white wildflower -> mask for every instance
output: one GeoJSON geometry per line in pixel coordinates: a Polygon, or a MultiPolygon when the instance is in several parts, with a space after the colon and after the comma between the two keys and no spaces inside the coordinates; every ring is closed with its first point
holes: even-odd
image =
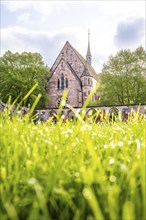
{"type": "Polygon", "coordinates": [[[87,188],[86,187],[83,191],[83,195],[86,197],[84,198],[91,199],[92,196],[90,190],[87,188]]]}
{"type": "Polygon", "coordinates": [[[108,146],[105,144],[103,147],[106,149],[108,146]]]}
{"type": "Polygon", "coordinates": [[[139,151],[141,147],[140,142],[137,138],[136,140],[137,146],[137,151],[139,151]]]}
{"type": "Polygon", "coordinates": [[[77,172],[73,175],[75,175],[75,177],[79,177],[79,173],[77,172]]]}
{"type": "Polygon", "coordinates": [[[113,148],[115,148],[115,144],[112,142],[110,142],[110,146],[113,148]]]}
{"type": "Polygon", "coordinates": [[[119,147],[121,147],[125,144],[121,141],[119,141],[118,144],[119,147]]]}
{"type": "Polygon", "coordinates": [[[30,178],[28,181],[28,183],[32,185],[36,183],[36,179],[34,178],[30,178]]]}
{"type": "Polygon", "coordinates": [[[116,177],[113,175],[111,175],[109,179],[111,182],[115,182],[116,181],[116,177]]]}
{"type": "Polygon", "coordinates": [[[114,164],[115,161],[114,158],[111,158],[109,161],[110,166],[111,165],[114,164]]]}
{"type": "Polygon", "coordinates": [[[68,134],[69,133],[73,133],[72,129],[68,128],[70,129],[67,129],[68,134]]]}

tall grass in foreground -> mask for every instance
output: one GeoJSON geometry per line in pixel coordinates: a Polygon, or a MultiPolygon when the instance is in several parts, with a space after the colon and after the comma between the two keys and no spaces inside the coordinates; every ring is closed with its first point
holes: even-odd
{"type": "Polygon", "coordinates": [[[145,171],[146,135],[145,137],[146,126],[145,122],[137,118],[124,122],[108,122],[92,123],[81,120],[74,122],[67,121],[63,124],[61,119],[54,125],[49,121],[45,123],[36,125],[25,117],[21,119],[15,115],[11,121],[6,113],[2,113],[1,122],[1,127],[0,166],[1,173],[0,190],[0,219],[3,220],[47,220],[51,219],[62,220],[128,220],[146,220],[145,207],[146,207],[145,196],[145,171]]]}

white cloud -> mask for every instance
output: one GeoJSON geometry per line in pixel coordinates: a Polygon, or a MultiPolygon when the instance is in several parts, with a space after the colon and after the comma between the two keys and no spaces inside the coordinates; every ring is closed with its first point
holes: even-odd
{"type": "Polygon", "coordinates": [[[13,0],[15,1],[3,1],[2,3],[9,11],[14,12],[15,12],[21,9],[25,9],[29,8],[32,4],[32,2],[30,1],[25,0],[27,1],[23,0],[24,1],[17,1],[13,0]]]}
{"type": "MultiPolygon", "coordinates": [[[[22,0],[20,1],[3,1],[3,6],[6,10],[7,14],[4,14],[2,18],[4,28],[1,29],[1,47],[2,53],[8,50],[16,51],[20,52],[24,51],[35,51],[40,52],[43,56],[45,61],[50,67],[55,60],[58,54],[67,40],[85,57],[87,48],[87,32],[89,27],[91,30],[91,49],[93,60],[93,65],[97,71],[100,71],[103,63],[107,61],[109,55],[114,54],[121,48],[125,47],[122,40],[125,35],[122,35],[120,30],[121,24],[125,24],[125,27],[129,22],[129,18],[138,19],[145,19],[145,10],[143,1],[68,1],[28,1],[22,0]],[[120,41],[120,46],[116,43],[120,41]],[[115,42],[115,37],[117,34],[116,40],[115,42]]],[[[134,38],[138,40],[133,41],[132,49],[141,45],[145,47],[144,37],[142,38],[134,38]]]]}
{"type": "Polygon", "coordinates": [[[8,50],[12,51],[13,52],[21,52],[25,51],[38,52],[43,56],[45,63],[46,63],[51,67],[56,58],[56,57],[62,48],[64,44],[67,40],[72,39],[74,42],[78,40],[73,36],[72,35],[72,31],[68,30],[66,34],[66,29],[60,32],[54,32],[54,33],[46,31],[37,31],[29,30],[29,34],[27,29],[22,28],[18,27],[9,27],[7,28],[2,28],[2,34],[1,39],[3,43],[3,46],[1,52],[3,54],[8,50]]]}
{"type": "Polygon", "coordinates": [[[53,11],[57,12],[67,7],[66,1],[43,1],[43,0],[38,1],[32,0],[33,1],[24,0],[18,1],[12,0],[14,1],[3,1],[3,5],[10,11],[12,12],[16,12],[21,10],[25,10],[29,8],[36,13],[40,14],[46,17],[50,16],[50,15],[55,12],[53,11]]]}
{"type": "Polygon", "coordinates": [[[18,21],[21,22],[27,23],[27,24],[31,22],[32,24],[35,23],[31,21],[31,15],[28,13],[24,13],[26,12],[22,13],[18,16],[18,21]]]}

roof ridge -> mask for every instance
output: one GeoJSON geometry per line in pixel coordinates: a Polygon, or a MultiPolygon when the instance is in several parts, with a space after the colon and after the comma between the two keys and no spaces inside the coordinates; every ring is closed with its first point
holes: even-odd
{"type": "Polygon", "coordinates": [[[75,71],[69,63],[65,61],[70,69],[79,81],[81,84],[81,80],[78,76],[75,71]]]}
{"type": "Polygon", "coordinates": [[[83,64],[84,65],[88,68],[89,72],[91,75],[92,77],[93,75],[93,79],[94,77],[97,81],[98,80],[98,76],[95,70],[94,69],[87,61],[71,44],[70,45],[80,60],[83,64]]]}
{"type": "Polygon", "coordinates": [[[59,53],[52,66],[50,70],[50,73],[52,71],[53,67],[56,62],[58,58],[61,53],[61,50],[62,52],[67,43],[70,44],[67,40],[66,42],[59,53]]]}
{"type": "MultiPolygon", "coordinates": [[[[68,64],[64,58],[62,57],[58,63],[58,65],[57,64],[53,71],[51,69],[50,73],[51,72],[50,78],[49,76],[48,81],[50,80],[58,66],[60,64],[62,60],[67,64],[68,64]]],[[[54,64],[53,63],[53,65],[54,65],[54,64]]]]}
{"type": "MultiPolygon", "coordinates": [[[[87,67],[90,74],[94,79],[98,80],[98,76],[96,72],[93,67],[89,64],[85,58],[72,46],[69,41],[66,41],[66,42],[58,55],[50,70],[51,73],[52,71],[52,70],[54,66],[54,65],[56,62],[59,56],[63,50],[66,45],[69,44],[69,45],[75,53],[84,66],[87,67]]],[[[54,70],[53,71],[54,73],[54,70]]]]}

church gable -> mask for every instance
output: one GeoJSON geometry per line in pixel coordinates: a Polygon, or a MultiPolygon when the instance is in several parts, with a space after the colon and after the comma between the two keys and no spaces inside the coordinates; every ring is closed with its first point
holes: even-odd
{"type": "Polygon", "coordinates": [[[63,59],[64,59],[74,70],[78,76],[79,77],[80,77],[84,69],[84,65],[76,53],[75,49],[71,46],[69,42],[67,41],[63,48],[59,54],[51,69],[51,72],[54,72],[54,70],[62,58],[63,59]]]}
{"type": "Polygon", "coordinates": [[[81,82],[77,75],[76,74],[67,62],[62,58],[58,63],[58,64],[52,73],[51,78],[50,76],[49,82],[47,87],[47,91],[49,95],[50,101],[47,106],[49,108],[55,108],[59,107],[57,106],[63,94],[64,89],[67,88],[68,88],[68,96],[67,98],[68,102],[70,105],[78,107],[82,105],[81,86],[81,82]]]}

